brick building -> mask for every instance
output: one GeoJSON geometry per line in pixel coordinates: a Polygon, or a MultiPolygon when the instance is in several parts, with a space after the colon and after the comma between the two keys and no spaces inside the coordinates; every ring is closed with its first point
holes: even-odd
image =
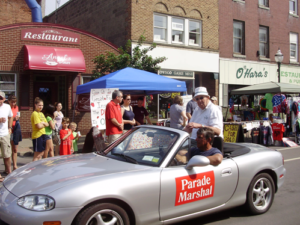
{"type": "Polygon", "coordinates": [[[100,0],[74,0],[66,3],[57,10],[57,16],[54,12],[48,16],[44,18],[44,21],[53,23],[57,18],[57,23],[79,28],[103,37],[118,46],[124,45],[129,38],[134,48],[139,37],[143,34],[148,42],[145,46],[153,42],[157,43],[157,48],[150,54],[156,57],[165,56],[169,59],[161,64],[161,69],[160,74],[173,78],[186,81],[189,94],[193,91],[195,87],[202,85],[208,87],[210,95],[218,95],[219,50],[218,29],[218,0],[212,0],[208,1],[202,0],[197,1],[191,0],[155,0],[147,1],[125,0],[112,0],[108,1],[100,0]]]}
{"type": "MultiPolygon", "coordinates": [[[[43,23],[32,23],[28,22],[5,25],[0,27],[0,80],[1,90],[5,92],[7,96],[14,93],[18,99],[18,105],[21,113],[20,122],[22,129],[23,138],[27,138],[31,136],[32,127],[31,129],[30,117],[34,107],[34,98],[39,97],[43,99],[45,105],[56,102],[61,102],[63,106],[63,110],[64,115],[74,119],[78,124],[78,128],[84,135],[88,132],[91,126],[91,118],[89,112],[74,110],[74,103],[76,95],[76,88],[82,81],[86,75],[90,76],[94,67],[92,60],[96,56],[107,51],[118,52],[114,45],[95,35],[81,30],[62,25],[49,24],[43,23]]],[[[88,99],[83,98],[78,101],[82,109],[89,108],[88,99]]],[[[26,19],[31,20],[31,16],[26,19]]]]}
{"type": "Polygon", "coordinates": [[[300,31],[299,8],[298,0],[283,1],[281,0],[260,0],[256,1],[250,0],[223,0],[219,2],[219,17],[220,61],[220,103],[227,107],[228,103],[228,94],[230,90],[249,85],[271,81],[278,81],[277,65],[274,57],[279,47],[284,56],[281,68],[280,82],[289,83],[300,84],[299,49],[299,35],[300,31]]]}

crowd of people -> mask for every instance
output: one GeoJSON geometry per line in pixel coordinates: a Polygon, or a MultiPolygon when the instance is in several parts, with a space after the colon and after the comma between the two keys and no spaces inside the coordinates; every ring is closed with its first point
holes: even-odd
{"type": "MultiPolygon", "coordinates": [[[[76,132],[77,126],[73,121],[71,124],[69,118],[65,117],[61,111],[62,107],[62,103],[55,103],[55,105],[50,104],[44,107],[43,99],[35,98],[34,105],[34,110],[31,116],[32,133],[33,157],[33,161],[58,155],[67,155],[75,153],[78,151],[77,142],[80,137],[80,132],[76,132]]],[[[21,127],[19,122],[20,114],[17,104],[17,100],[16,96],[10,95],[7,100],[4,92],[0,91],[0,137],[1,153],[3,158],[5,169],[4,173],[8,175],[14,170],[18,168],[17,163],[18,144],[22,139],[21,127]],[[11,169],[11,158],[14,166],[11,169]]],[[[3,179],[0,174],[0,183],[3,179]]]]}
{"type": "MultiPolygon", "coordinates": [[[[33,161],[58,155],[69,155],[78,152],[77,142],[80,137],[80,132],[76,132],[77,124],[73,122],[70,123],[70,119],[64,116],[62,112],[62,104],[59,102],[54,105],[50,104],[44,107],[43,100],[37,97],[34,102],[34,111],[31,116],[32,132],[32,141],[34,154],[33,161]]],[[[170,127],[186,131],[191,134],[191,138],[197,141],[198,145],[202,140],[204,134],[206,142],[205,146],[210,150],[213,138],[211,135],[223,137],[223,119],[221,109],[217,104],[217,98],[209,95],[205,87],[198,87],[193,94],[192,98],[184,109],[182,97],[178,95],[174,97],[174,103],[170,108],[170,127]]],[[[143,97],[138,98],[138,104],[132,108],[131,103],[131,94],[123,94],[120,90],[115,90],[112,94],[112,100],[106,105],[106,133],[109,143],[113,142],[133,127],[144,124],[145,119],[148,124],[152,124],[147,111],[143,105],[144,101],[143,97]]],[[[22,138],[20,123],[19,124],[20,113],[17,104],[17,98],[13,95],[9,96],[7,104],[5,103],[6,99],[4,92],[0,91],[0,139],[1,151],[4,162],[6,175],[11,173],[11,158],[13,162],[13,170],[17,169],[17,159],[18,145],[22,138]]],[[[3,179],[0,174],[0,183],[3,179]]],[[[215,153],[217,151],[210,151],[215,153]]]]}

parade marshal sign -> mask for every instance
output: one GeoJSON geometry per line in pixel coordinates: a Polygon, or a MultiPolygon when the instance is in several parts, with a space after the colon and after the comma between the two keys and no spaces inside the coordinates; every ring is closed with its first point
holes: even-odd
{"type": "Polygon", "coordinates": [[[71,44],[78,45],[80,44],[80,35],[75,33],[63,30],[48,28],[31,28],[27,29],[23,29],[21,32],[21,40],[32,41],[46,42],[59,43],[71,44]]]}
{"type": "Polygon", "coordinates": [[[169,70],[159,70],[159,75],[168,76],[177,76],[190,77],[194,77],[194,72],[189,71],[185,71],[169,70]]]}

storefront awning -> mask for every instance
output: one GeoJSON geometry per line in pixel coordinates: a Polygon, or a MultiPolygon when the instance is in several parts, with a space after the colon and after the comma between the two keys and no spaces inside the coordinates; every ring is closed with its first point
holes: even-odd
{"type": "Polygon", "coordinates": [[[76,48],[69,48],[55,47],[41,46],[25,45],[24,70],[45,70],[60,71],[81,72],[85,72],[86,70],[85,62],[83,54],[81,50],[76,48]]]}

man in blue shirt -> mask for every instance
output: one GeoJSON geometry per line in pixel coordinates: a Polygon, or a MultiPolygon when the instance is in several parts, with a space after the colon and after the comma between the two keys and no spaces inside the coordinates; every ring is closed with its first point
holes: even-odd
{"type": "MultiPolygon", "coordinates": [[[[219,149],[212,147],[212,145],[214,138],[214,133],[212,129],[207,127],[200,127],[197,132],[197,135],[196,140],[192,139],[191,138],[192,144],[192,146],[198,145],[196,146],[198,147],[191,147],[190,154],[190,158],[191,158],[196,155],[199,155],[207,157],[210,161],[210,164],[216,166],[220,164],[222,162],[223,158],[222,152],[219,149]]],[[[188,151],[184,149],[180,150],[179,151],[175,157],[175,158],[179,163],[180,164],[187,164],[187,155],[188,151]]]]}
{"type": "Polygon", "coordinates": [[[214,134],[213,130],[207,127],[202,127],[198,129],[197,134],[196,143],[197,141],[197,147],[191,148],[190,158],[196,155],[200,155],[205,156],[210,160],[210,164],[215,166],[220,164],[222,161],[223,157],[222,153],[219,149],[212,147],[212,145],[214,138],[214,134]]]}

